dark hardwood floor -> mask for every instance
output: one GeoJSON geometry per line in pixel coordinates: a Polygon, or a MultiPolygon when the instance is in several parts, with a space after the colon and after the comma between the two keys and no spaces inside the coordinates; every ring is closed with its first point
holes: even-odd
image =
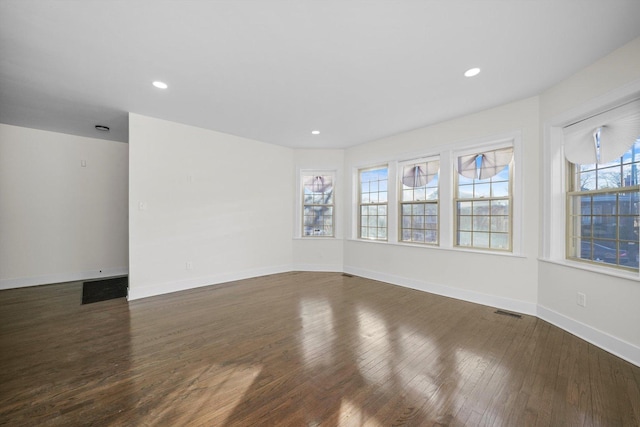
{"type": "Polygon", "coordinates": [[[129,302],[122,298],[81,306],[82,282],[0,291],[0,425],[249,426],[379,426],[404,425],[535,426],[640,426],[640,369],[533,316],[518,318],[493,313],[495,309],[337,273],[286,273],[129,302]]]}

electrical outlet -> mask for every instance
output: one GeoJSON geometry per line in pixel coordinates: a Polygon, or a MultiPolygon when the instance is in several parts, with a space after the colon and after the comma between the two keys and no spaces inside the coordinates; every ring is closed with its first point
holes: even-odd
{"type": "Polygon", "coordinates": [[[192,270],[193,268],[193,262],[191,261],[187,261],[186,264],[186,269],[188,270],[192,270]]]}
{"type": "Polygon", "coordinates": [[[581,306],[582,307],[586,307],[586,294],[578,292],[577,295],[577,305],[581,306]]]}

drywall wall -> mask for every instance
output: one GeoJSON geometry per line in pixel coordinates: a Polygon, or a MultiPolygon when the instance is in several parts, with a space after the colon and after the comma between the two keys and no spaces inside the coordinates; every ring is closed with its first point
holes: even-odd
{"type": "MultiPolygon", "coordinates": [[[[637,304],[640,299],[640,281],[586,271],[562,264],[560,259],[556,262],[539,262],[539,297],[540,313],[542,317],[640,365],[640,311],[637,304]],[[587,301],[586,307],[577,306],[577,292],[585,293],[587,301]]],[[[611,103],[616,96],[640,96],[640,39],[636,39],[543,93],[541,97],[540,107],[541,123],[552,123],[556,118],[585,105],[596,108],[599,98],[611,103]]],[[[554,238],[547,229],[545,239],[554,238]]],[[[558,147],[549,147],[557,151],[558,147]]]]}
{"type": "Polygon", "coordinates": [[[0,124],[0,289],[126,274],[128,267],[128,144],[0,124]]]}
{"type": "Polygon", "coordinates": [[[293,153],[292,149],[130,113],[129,131],[130,159],[129,187],[130,205],[130,277],[129,298],[133,299],[244,278],[291,270],[294,183],[292,179],[293,153]]]}
{"type": "MultiPolygon", "coordinates": [[[[521,245],[519,256],[471,252],[462,250],[411,246],[398,244],[361,241],[354,239],[356,232],[349,227],[347,234],[350,238],[345,243],[345,271],[397,284],[517,311],[535,314],[537,297],[537,261],[539,181],[538,166],[539,153],[538,98],[534,97],[457,119],[354,147],[346,150],[345,167],[349,200],[357,200],[355,184],[357,169],[395,160],[404,160],[431,154],[445,146],[456,146],[468,141],[492,139],[501,135],[514,133],[520,136],[522,149],[520,166],[522,174],[521,190],[515,195],[522,203],[522,217],[513,219],[521,223],[521,245]]],[[[450,196],[441,195],[441,205],[453,203],[450,196]]],[[[355,223],[355,205],[350,205],[348,214],[355,223]]],[[[452,233],[452,230],[441,230],[441,233],[452,233]]],[[[441,170],[448,165],[441,161],[441,170]]],[[[398,208],[390,206],[390,212],[398,208]]],[[[390,227],[397,226],[390,221],[390,227]]]]}
{"type": "Polygon", "coordinates": [[[295,170],[292,179],[295,184],[296,195],[294,204],[293,255],[293,269],[303,271],[343,271],[343,242],[346,207],[347,202],[344,197],[347,192],[343,173],[344,167],[344,150],[295,149],[294,154],[294,160],[295,170]],[[334,186],[334,199],[335,237],[301,237],[302,231],[301,213],[302,209],[300,179],[301,171],[333,171],[336,175],[334,186]]]}

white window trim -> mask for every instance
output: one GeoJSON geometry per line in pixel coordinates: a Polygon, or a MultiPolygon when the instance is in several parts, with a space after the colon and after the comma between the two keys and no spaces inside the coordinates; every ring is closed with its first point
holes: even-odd
{"type": "Polygon", "coordinates": [[[573,261],[566,258],[566,192],[568,188],[567,167],[563,146],[564,137],[563,128],[568,125],[640,98],[640,79],[630,84],[601,96],[548,120],[543,126],[543,135],[542,182],[543,190],[542,201],[543,205],[542,220],[542,244],[540,256],[541,260],[582,270],[640,281],[640,272],[626,272],[614,267],[573,261]]]}
{"type": "Polygon", "coordinates": [[[293,235],[295,239],[307,239],[311,240],[318,239],[334,239],[339,238],[339,222],[337,219],[340,214],[338,203],[339,187],[339,183],[336,182],[337,178],[337,170],[333,169],[298,169],[296,174],[297,178],[295,204],[296,211],[294,224],[295,228],[293,235]],[[302,230],[303,228],[303,211],[304,207],[303,192],[303,177],[308,175],[327,176],[331,176],[333,180],[334,191],[333,198],[334,201],[333,206],[333,228],[333,236],[303,236],[302,230]]]}
{"type": "Polygon", "coordinates": [[[452,192],[455,193],[455,175],[457,172],[453,163],[460,156],[495,150],[502,148],[513,147],[513,169],[511,173],[511,202],[512,206],[511,231],[511,251],[498,251],[490,249],[472,248],[459,247],[454,244],[454,238],[453,234],[455,217],[455,211],[453,211],[453,203],[455,200],[455,194],[452,194],[451,231],[451,247],[463,251],[471,250],[484,253],[505,252],[518,256],[522,256],[523,250],[523,244],[522,240],[523,230],[523,207],[524,193],[523,188],[524,166],[524,162],[522,158],[522,140],[520,131],[513,133],[491,138],[485,138],[481,141],[467,144],[463,147],[453,150],[451,154],[451,164],[453,169],[452,178],[454,181],[451,185],[452,192]]]}
{"type": "Polygon", "coordinates": [[[440,183],[442,166],[439,153],[434,155],[424,156],[406,160],[398,161],[396,169],[397,173],[396,184],[398,186],[397,193],[396,208],[397,212],[396,237],[396,243],[405,246],[425,246],[436,247],[440,246],[441,234],[440,228],[441,216],[441,206],[440,193],[441,187],[440,183]],[[408,241],[404,241],[401,239],[402,219],[401,206],[402,208],[402,191],[403,187],[401,178],[405,166],[425,162],[436,161],[440,162],[440,170],[438,173],[438,197],[435,201],[438,207],[438,222],[436,231],[438,239],[438,243],[424,243],[408,241]]]}
{"type": "Polygon", "coordinates": [[[388,207],[392,206],[392,200],[397,200],[397,193],[395,188],[390,187],[397,185],[395,179],[396,162],[380,162],[367,165],[360,166],[353,168],[353,201],[352,230],[351,235],[353,240],[381,243],[385,243],[392,242],[397,240],[397,231],[392,230],[391,224],[397,222],[397,214],[391,211],[388,207]],[[367,239],[360,238],[360,172],[367,170],[382,169],[387,168],[387,240],[367,239]],[[394,176],[391,175],[393,172],[394,176]]]}
{"type": "Polygon", "coordinates": [[[523,249],[524,177],[524,168],[522,138],[521,131],[512,131],[485,137],[434,146],[425,151],[408,153],[382,161],[353,165],[351,173],[351,211],[349,240],[374,244],[393,245],[400,245],[404,247],[413,247],[425,250],[445,250],[460,251],[490,255],[524,257],[523,249]],[[457,173],[453,164],[458,155],[506,147],[513,146],[514,152],[514,170],[512,176],[513,205],[512,232],[512,248],[511,252],[458,247],[454,245],[454,209],[453,209],[455,173],[457,173]],[[412,244],[399,241],[399,215],[398,175],[399,165],[417,159],[425,159],[439,157],[440,161],[439,188],[439,245],[412,244]],[[360,239],[358,231],[359,211],[359,170],[388,166],[388,207],[395,206],[395,208],[388,208],[388,222],[387,241],[360,239]]]}

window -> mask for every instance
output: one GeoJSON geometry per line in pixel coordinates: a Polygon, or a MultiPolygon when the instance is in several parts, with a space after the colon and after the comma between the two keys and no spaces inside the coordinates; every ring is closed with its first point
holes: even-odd
{"type": "Polygon", "coordinates": [[[567,229],[566,258],[593,263],[604,263],[615,267],[638,270],[639,244],[638,234],[640,193],[638,170],[640,163],[640,103],[631,103],[564,128],[564,139],[565,155],[569,163],[569,186],[567,194],[567,229]]]}
{"type": "Polygon", "coordinates": [[[489,151],[462,155],[457,157],[457,179],[455,193],[456,224],[455,241],[455,246],[464,247],[510,251],[512,244],[511,220],[512,192],[511,188],[513,163],[513,146],[489,151]]]}
{"type": "Polygon", "coordinates": [[[418,161],[411,161],[400,168],[401,175],[400,180],[401,189],[400,198],[400,215],[401,215],[399,240],[403,242],[438,244],[438,201],[439,169],[440,163],[437,159],[418,161]]]}
{"type": "Polygon", "coordinates": [[[360,170],[359,173],[359,237],[363,239],[380,240],[387,240],[387,210],[388,192],[387,188],[388,180],[388,167],[382,167],[360,170]]]}
{"type": "Polygon", "coordinates": [[[303,201],[303,237],[334,237],[334,176],[329,174],[302,174],[303,201]]]}

